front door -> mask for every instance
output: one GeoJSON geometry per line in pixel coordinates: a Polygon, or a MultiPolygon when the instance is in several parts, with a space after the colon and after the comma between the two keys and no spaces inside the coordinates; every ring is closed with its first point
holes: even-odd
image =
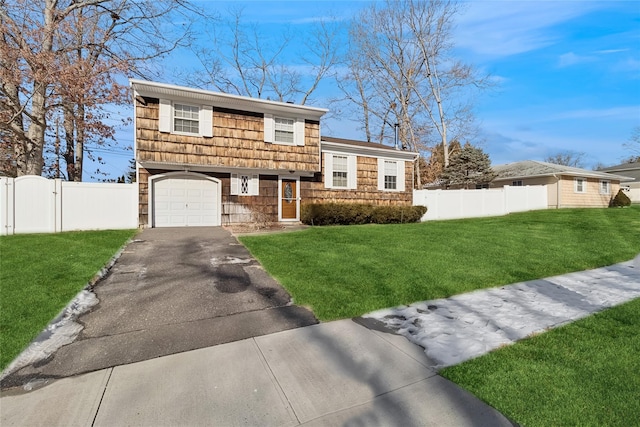
{"type": "Polygon", "coordinates": [[[297,181],[294,179],[282,179],[281,192],[281,218],[284,220],[297,220],[297,181]]]}

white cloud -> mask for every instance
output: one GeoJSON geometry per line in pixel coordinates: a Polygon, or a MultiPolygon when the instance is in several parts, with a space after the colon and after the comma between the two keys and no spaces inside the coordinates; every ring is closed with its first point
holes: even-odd
{"type": "Polygon", "coordinates": [[[535,50],[553,44],[559,39],[560,35],[549,30],[551,27],[590,12],[604,6],[596,2],[553,2],[527,1],[511,2],[489,1],[478,1],[468,3],[469,7],[465,14],[458,20],[457,45],[485,55],[506,56],[535,50]]]}
{"type": "Polygon", "coordinates": [[[638,119],[640,116],[640,105],[636,105],[634,106],[627,106],[607,108],[597,109],[586,109],[572,110],[559,113],[549,117],[548,120],[584,119],[599,119],[603,118],[612,119],[629,120],[638,119]]]}
{"type": "Polygon", "coordinates": [[[640,60],[633,58],[628,58],[615,64],[614,64],[612,70],[620,72],[628,72],[633,73],[632,75],[636,80],[640,78],[640,60]]]}
{"type": "Polygon", "coordinates": [[[597,54],[604,54],[604,55],[608,54],[612,54],[624,52],[626,52],[630,49],[607,49],[605,50],[601,50],[594,52],[597,54]]]}
{"type": "Polygon", "coordinates": [[[558,66],[562,68],[574,65],[596,61],[598,59],[593,56],[582,55],[578,55],[572,52],[560,55],[558,63],[558,66]]]}

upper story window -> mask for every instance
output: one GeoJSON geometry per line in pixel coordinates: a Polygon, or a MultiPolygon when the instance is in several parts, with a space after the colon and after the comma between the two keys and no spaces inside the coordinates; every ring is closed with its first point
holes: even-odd
{"type": "Polygon", "coordinates": [[[275,117],[271,114],[264,114],[264,141],[268,143],[284,144],[289,145],[303,146],[305,139],[305,123],[304,119],[285,117],[275,117]]]}
{"type": "Polygon", "coordinates": [[[574,181],[574,192],[577,193],[586,193],[586,179],[582,178],[575,178],[574,181]]]}
{"type": "Polygon", "coordinates": [[[400,160],[392,160],[380,158],[378,160],[378,190],[385,191],[405,191],[405,176],[404,161],[400,160]]]}
{"type": "Polygon", "coordinates": [[[611,190],[610,189],[610,181],[605,180],[601,180],[600,183],[600,194],[609,195],[611,190]]]}
{"type": "Polygon", "coordinates": [[[174,102],[164,99],[159,99],[159,120],[158,131],[165,133],[175,133],[196,136],[213,137],[213,128],[212,124],[213,118],[213,107],[205,105],[191,105],[174,102]]]}
{"type": "Polygon", "coordinates": [[[295,121],[292,119],[282,118],[276,117],[274,119],[275,129],[274,142],[289,144],[294,144],[294,127],[295,121]]]}
{"type": "Polygon", "coordinates": [[[325,188],[346,189],[357,189],[357,156],[353,155],[343,154],[324,153],[325,169],[324,174],[325,188]]]}
{"type": "Polygon", "coordinates": [[[512,186],[523,186],[523,181],[521,180],[516,180],[512,182],[512,186]]]}
{"type": "Polygon", "coordinates": [[[199,132],[199,115],[200,117],[199,107],[189,105],[179,104],[173,104],[174,122],[174,126],[173,128],[175,132],[180,132],[198,134],[199,132]]]}

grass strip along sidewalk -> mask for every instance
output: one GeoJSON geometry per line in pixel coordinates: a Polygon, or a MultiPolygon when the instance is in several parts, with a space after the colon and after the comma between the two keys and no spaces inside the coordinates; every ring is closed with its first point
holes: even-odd
{"type": "Polygon", "coordinates": [[[53,234],[39,234],[4,236],[0,240],[0,369],[4,369],[46,326],[109,261],[116,253],[137,231],[131,230],[69,232],[53,234]]]}
{"type": "Polygon", "coordinates": [[[460,385],[491,405],[508,417],[526,427],[545,426],[587,425],[598,426],[636,426],[640,417],[640,298],[601,312],[565,326],[525,340],[456,366],[444,369],[439,373],[460,385]]]}
{"type": "MultiPolygon", "coordinates": [[[[450,296],[468,291],[600,267],[632,259],[640,252],[640,208],[627,209],[571,209],[522,213],[501,217],[405,225],[315,228],[300,233],[242,237],[242,241],[273,275],[291,292],[297,303],[311,306],[318,317],[325,320],[357,316],[377,309],[450,296]]],[[[470,391],[518,423],[527,427],[557,425],[636,425],[640,415],[640,357],[640,298],[453,367],[442,370],[442,374],[470,391]]]]}

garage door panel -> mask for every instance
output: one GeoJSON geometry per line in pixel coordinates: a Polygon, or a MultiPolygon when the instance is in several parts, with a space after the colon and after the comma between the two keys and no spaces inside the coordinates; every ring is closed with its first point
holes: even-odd
{"type": "Polygon", "coordinates": [[[154,183],[154,193],[153,197],[154,215],[153,225],[157,227],[170,226],[214,226],[219,225],[219,183],[196,176],[181,176],[161,179],[154,183]]]}

